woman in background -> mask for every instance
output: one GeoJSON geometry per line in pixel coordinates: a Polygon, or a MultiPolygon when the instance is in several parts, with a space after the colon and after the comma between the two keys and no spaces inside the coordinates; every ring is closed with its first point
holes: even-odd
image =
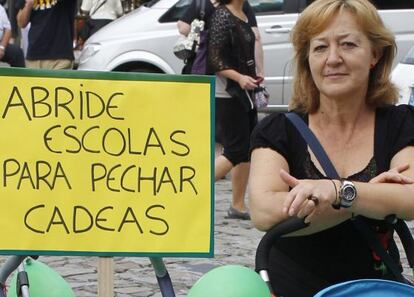
{"type": "Polygon", "coordinates": [[[123,10],[121,0],[82,0],[81,11],[85,14],[89,15],[90,19],[89,18],[87,25],[87,32],[84,32],[82,38],[85,40],[90,36],[97,32],[100,29],[111,22],[119,17],[123,14],[123,10]]]}
{"type": "Polygon", "coordinates": [[[226,175],[232,168],[232,181],[233,201],[228,211],[228,217],[246,219],[250,218],[244,199],[249,175],[249,151],[250,135],[257,122],[257,110],[247,93],[257,87],[260,82],[257,78],[257,72],[255,60],[255,45],[256,37],[252,28],[254,26],[243,11],[244,0],[222,0],[211,17],[209,35],[208,58],[211,73],[216,73],[216,126],[219,130],[223,147],[223,153],[215,158],[215,175],[216,181],[226,175]]]}

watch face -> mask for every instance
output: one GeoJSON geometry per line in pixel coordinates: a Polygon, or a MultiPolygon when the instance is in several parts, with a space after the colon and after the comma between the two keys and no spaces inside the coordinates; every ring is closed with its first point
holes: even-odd
{"type": "Polygon", "coordinates": [[[357,196],[357,191],[354,185],[351,181],[344,180],[340,189],[340,194],[339,192],[340,200],[340,206],[346,208],[350,207],[357,196]]]}
{"type": "Polygon", "coordinates": [[[355,191],[354,187],[353,187],[349,185],[345,187],[344,186],[343,193],[343,198],[348,201],[352,201],[355,197],[355,191]]]}

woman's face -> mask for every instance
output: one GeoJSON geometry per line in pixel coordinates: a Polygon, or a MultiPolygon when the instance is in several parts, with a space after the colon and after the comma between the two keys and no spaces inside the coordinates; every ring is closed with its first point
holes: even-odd
{"type": "Polygon", "coordinates": [[[310,70],[314,81],[322,96],[330,98],[341,97],[354,97],[358,95],[365,96],[367,89],[370,69],[377,63],[378,59],[374,53],[370,42],[357,23],[354,17],[350,12],[345,11],[336,16],[324,31],[315,36],[310,40],[309,59],[310,70]]]}

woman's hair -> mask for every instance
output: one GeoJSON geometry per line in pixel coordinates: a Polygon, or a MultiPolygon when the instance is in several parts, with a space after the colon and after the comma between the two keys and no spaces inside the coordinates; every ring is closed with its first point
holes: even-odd
{"type": "MultiPolygon", "coordinates": [[[[227,5],[227,4],[231,3],[232,0],[218,0],[218,4],[219,3],[222,5],[227,5]]],[[[247,0],[246,0],[244,1],[249,1],[247,0]]],[[[208,1],[210,0],[206,0],[208,1]]]]}
{"type": "Polygon", "coordinates": [[[381,57],[375,67],[371,69],[367,94],[366,101],[369,106],[375,107],[387,104],[394,104],[397,100],[397,90],[389,78],[393,62],[396,52],[396,45],[394,36],[384,25],[374,6],[367,0],[316,0],[303,11],[294,27],[291,38],[295,52],[295,70],[293,86],[293,93],[290,102],[290,108],[303,112],[311,113],[316,111],[319,107],[319,91],[314,82],[312,77],[308,60],[310,44],[310,40],[325,29],[336,15],[345,10],[352,13],[362,30],[368,38],[374,51],[382,56],[381,57]]]}

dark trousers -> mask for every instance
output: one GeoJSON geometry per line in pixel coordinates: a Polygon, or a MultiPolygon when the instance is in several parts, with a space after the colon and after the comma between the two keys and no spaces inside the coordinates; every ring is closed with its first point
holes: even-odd
{"type": "Polygon", "coordinates": [[[25,67],[25,60],[23,50],[18,46],[14,44],[8,44],[5,49],[5,53],[1,61],[8,63],[12,67],[25,67]]]}

